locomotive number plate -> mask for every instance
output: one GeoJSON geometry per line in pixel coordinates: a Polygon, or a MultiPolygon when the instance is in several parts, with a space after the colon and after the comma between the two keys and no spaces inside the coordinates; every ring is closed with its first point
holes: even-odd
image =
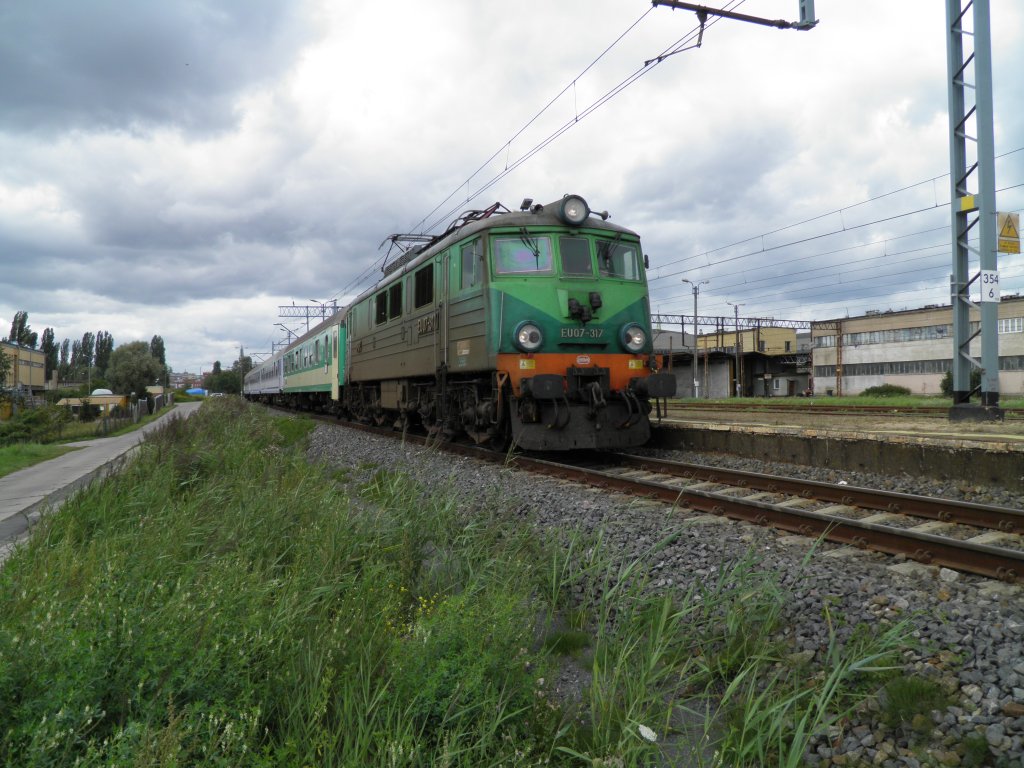
{"type": "Polygon", "coordinates": [[[644,366],[644,361],[641,359],[631,359],[628,363],[628,369],[642,369],[644,366]]]}
{"type": "Polygon", "coordinates": [[[604,332],[604,328],[568,327],[562,327],[560,330],[560,337],[564,339],[602,339],[604,332]]]}

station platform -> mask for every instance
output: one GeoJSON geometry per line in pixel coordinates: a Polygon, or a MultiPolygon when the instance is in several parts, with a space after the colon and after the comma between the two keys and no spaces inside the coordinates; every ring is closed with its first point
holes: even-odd
{"type": "Polygon", "coordinates": [[[55,509],[67,497],[113,467],[139,444],[147,433],[162,426],[170,419],[187,418],[199,408],[200,401],[177,404],[173,409],[141,428],[119,436],[73,442],[65,445],[75,449],[58,457],[17,471],[0,478],[0,563],[4,560],[15,542],[25,537],[46,510],[55,509]]]}
{"type": "Polygon", "coordinates": [[[758,459],[885,474],[903,473],[937,479],[990,484],[1016,491],[1024,491],[1024,420],[973,423],[953,422],[948,419],[879,414],[863,415],[839,415],[789,411],[747,412],[698,410],[671,411],[654,430],[654,447],[722,452],[758,459]]]}

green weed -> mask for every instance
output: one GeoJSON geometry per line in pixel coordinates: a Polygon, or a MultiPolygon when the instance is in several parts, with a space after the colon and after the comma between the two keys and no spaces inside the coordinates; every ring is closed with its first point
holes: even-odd
{"type": "Polygon", "coordinates": [[[899,676],[891,679],[884,686],[880,697],[882,721],[891,727],[910,724],[917,715],[926,715],[934,710],[943,710],[951,703],[951,699],[938,682],[915,676],[899,676]]]}

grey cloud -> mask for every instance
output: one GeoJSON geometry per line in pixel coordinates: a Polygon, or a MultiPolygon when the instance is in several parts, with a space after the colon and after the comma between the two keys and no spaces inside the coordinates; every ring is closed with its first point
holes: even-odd
{"type": "Polygon", "coordinates": [[[311,31],[300,19],[303,3],[284,0],[137,2],[130,0],[34,0],[30,2],[4,2],[0,8],[0,72],[9,73],[0,79],[0,130],[57,132],[70,129],[108,129],[136,125],[168,124],[195,131],[217,130],[230,125],[234,117],[230,96],[242,88],[271,77],[290,65],[299,46],[308,39],[311,31]]]}

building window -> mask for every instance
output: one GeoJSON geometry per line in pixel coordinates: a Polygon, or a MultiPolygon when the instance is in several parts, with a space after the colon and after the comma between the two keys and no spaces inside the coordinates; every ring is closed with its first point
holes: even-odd
{"type": "Polygon", "coordinates": [[[1003,318],[998,321],[998,333],[1000,334],[1017,333],[1024,332],[1024,317],[1015,317],[1011,318],[1003,318]]]}

